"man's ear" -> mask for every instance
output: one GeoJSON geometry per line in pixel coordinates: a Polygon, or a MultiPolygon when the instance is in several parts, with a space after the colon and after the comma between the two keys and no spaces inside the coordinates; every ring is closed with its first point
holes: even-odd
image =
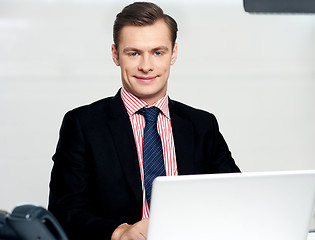
{"type": "Polygon", "coordinates": [[[111,47],[112,52],[112,56],[114,63],[118,66],[120,66],[118,52],[116,47],[115,44],[112,44],[112,49],[111,47]]]}
{"type": "Polygon", "coordinates": [[[172,66],[175,62],[177,58],[178,49],[177,44],[178,43],[175,43],[173,48],[171,60],[171,64],[172,66]]]}

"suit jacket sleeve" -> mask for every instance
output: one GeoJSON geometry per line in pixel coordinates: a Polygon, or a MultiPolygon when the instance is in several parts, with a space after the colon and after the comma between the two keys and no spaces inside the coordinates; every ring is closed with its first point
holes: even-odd
{"type": "Polygon", "coordinates": [[[142,199],[142,192],[139,166],[137,158],[136,149],[128,116],[118,93],[114,98],[104,99],[92,104],[68,112],[65,116],[61,127],[59,140],[57,145],[56,152],[53,157],[54,164],[51,175],[49,203],[48,209],[54,214],[65,230],[69,238],[77,240],[84,239],[110,239],[112,233],[121,223],[135,223],[141,219],[142,199]]]}
{"type": "Polygon", "coordinates": [[[98,216],[97,212],[92,208],[93,204],[89,195],[90,188],[89,181],[92,177],[91,175],[89,163],[86,158],[88,154],[85,140],[79,123],[71,111],[65,115],[60,132],[60,137],[54,157],[53,155],[54,164],[51,175],[50,190],[49,209],[58,219],[68,235],[70,239],[100,239],[100,235],[105,237],[102,239],[110,239],[110,235],[117,226],[123,222],[98,216]]]}
{"type": "Polygon", "coordinates": [[[211,118],[211,121],[214,129],[213,140],[213,147],[214,151],[213,156],[213,160],[211,163],[212,169],[211,167],[210,173],[223,173],[240,172],[240,170],[232,157],[232,155],[224,138],[219,129],[218,123],[214,115],[210,114],[211,118]]]}

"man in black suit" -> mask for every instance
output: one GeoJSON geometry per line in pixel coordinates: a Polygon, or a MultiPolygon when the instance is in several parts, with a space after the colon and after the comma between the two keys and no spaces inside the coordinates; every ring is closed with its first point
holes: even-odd
{"type": "Polygon", "coordinates": [[[114,43],[112,47],[112,54],[115,64],[121,68],[122,87],[114,97],[109,97],[88,105],[72,110],[65,115],[60,132],[60,138],[53,158],[54,162],[51,177],[50,187],[49,210],[57,217],[70,239],[110,239],[115,240],[146,239],[149,211],[149,202],[145,193],[142,149],[144,118],[139,112],[144,106],[145,109],[153,107],[159,108],[157,127],[162,143],[166,175],[176,175],[239,172],[226,143],[220,132],[214,115],[204,111],[195,109],[170,99],[167,95],[167,83],[171,65],[175,63],[177,56],[177,46],[176,41],[177,25],[174,19],[167,15],[155,4],[142,2],[132,4],[126,7],[117,15],[114,27],[114,43]]]}

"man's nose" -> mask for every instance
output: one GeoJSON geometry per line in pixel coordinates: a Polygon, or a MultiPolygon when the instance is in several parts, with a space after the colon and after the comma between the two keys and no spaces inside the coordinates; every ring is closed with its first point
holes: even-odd
{"type": "Polygon", "coordinates": [[[142,56],[142,57],[138,67],[140,69],[138,70],[146,73],[152,71],[154,67],[153,65],[152,56],[149,54],[145,54],[143,55],[142,56]]]}

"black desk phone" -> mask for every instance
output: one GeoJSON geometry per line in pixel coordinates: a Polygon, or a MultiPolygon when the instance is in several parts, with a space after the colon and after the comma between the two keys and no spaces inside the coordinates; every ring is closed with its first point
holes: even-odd
{"type": "Polygon", "coordinates": [[[33,205],[21,205],[16,207],[15,207],[11,214],[4,211],[0,211],[0,240],[68,240],[68,239],[60,225],[53,215],[47,210],[42,207],[33,205]]]}

